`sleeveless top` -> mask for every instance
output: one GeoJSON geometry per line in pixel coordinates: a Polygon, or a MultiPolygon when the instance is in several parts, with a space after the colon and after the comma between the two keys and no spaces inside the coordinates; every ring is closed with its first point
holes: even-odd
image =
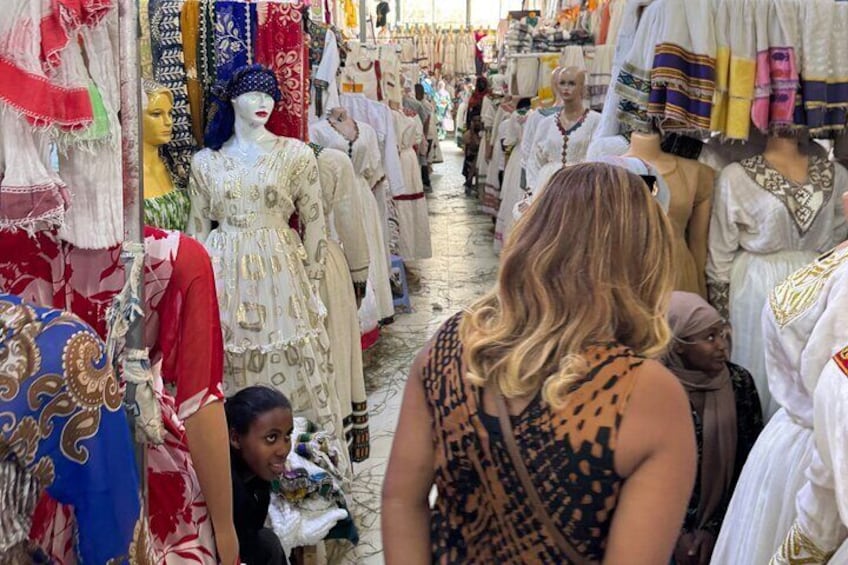
{"type": "MultiPolygon", "coordinates": [[[[503,442],[496,416],[482,411],[482,389],[464,380],[461,365],[462,349],[458,331],[461,313],[448,320],[435,337],[421,375],[434,424],[435,472],[438,498],[431,512],[431,540],[434,562],[447,563],[569,563],[537,520],[503,442]]],[[[615,343],[594,346],[583,352],[591,365],[586,377],[576,384],[565,407],[556,411],[542,401],[540,393],[512,422],[516,440],[536,490],[553,520],[579,554],[590,560],[601,561],[623,479],[614,470],[614,456],[620,423],[636,381],[634,370],[645,361],[623,345],[615,343]]]]}

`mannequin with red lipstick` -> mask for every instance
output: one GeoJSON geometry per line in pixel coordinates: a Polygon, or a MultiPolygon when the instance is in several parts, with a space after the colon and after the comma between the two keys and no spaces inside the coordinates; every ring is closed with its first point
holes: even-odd
{"type": "Polygon", "coordinates": [[[288,563],[282,545],[273,530],[264,527],[267,518],[271,492],[271,483],[284,472],[287,458],[291,449],[291,436],[293,428],[293,417],[290,403],[284,395],[274,389],[266,387],[255,386],[243,389],[228,400],[225,406],[229,431],[233,488],[233,519],[239,541],[241,563],[248,565],[279,565],[288,563]]]}
{"type": "Polygon", "coordinates": [[[752,376],[746,369],[729,362],[731,350],[730,327],[714,308],[696,293],[674,292],[669,305],[668,320],[674,337],[663,362],[687,390],[691,406],[699,453],[699,474],[674,554],[674,565],[708,565],[727,507],[743,466],[763,426],[761,405],[752,376]]]}

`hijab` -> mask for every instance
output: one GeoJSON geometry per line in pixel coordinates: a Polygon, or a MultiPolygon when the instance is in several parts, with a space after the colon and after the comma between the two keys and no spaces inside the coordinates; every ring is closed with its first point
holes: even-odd
{"type": "Polygon", "coordinates": [[[715,326],[723,321],[718,312],[697,294],[685,292],[673,292],[669,308],[668,319],[674,338],[664,361],[667,368],[675,374],[686,390],[693,406],[703,406],[701,417],[703,425],[703,448],[700,464],[700,497],[698,509],[698,527],[702,529],[719,508],[724,497],[729,494],[734,474],[737,438],[737,421],[735,395],[728,366],[714,376],[701,371],[687,368],[683,358],[676,350],[675,342],[685,342],[693,336],[715,326]]]}

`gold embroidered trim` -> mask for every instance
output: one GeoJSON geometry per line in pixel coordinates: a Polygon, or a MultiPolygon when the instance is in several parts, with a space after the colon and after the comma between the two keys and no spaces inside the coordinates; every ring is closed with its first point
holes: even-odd
{"type": "Polygon", "coordinates": [[[817,547],[813,541],[805,534],[800,529],[796,522],[792,527],[790,531],[787,535],[777,553],[770,561],[769,565],[822,565],[827,563],[834,552],[827,552],[817,547]]]}
{"type": "Polygon", "coordinates": [[[848,248],[833,250],[818,258],[811,264],[796,271],[781,283],[777,285],[769,297],[769,304],[779,327],[783,328],[804,314],[815,302],[824,286],[835,271],[848,260],[848,248]]]}

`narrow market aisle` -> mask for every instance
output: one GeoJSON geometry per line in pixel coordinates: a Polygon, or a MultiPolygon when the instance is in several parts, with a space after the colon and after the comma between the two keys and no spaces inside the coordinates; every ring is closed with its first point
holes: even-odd
{"type": "Polygon", "coordinates": [[[435,165],[432,177],[433,192],[428,197],[433,249],[433,258],[412,263],[409,267],[421,279],[412,283],[410,289],[413,312],[396,315],[395,323],[384,328],[381,339],[372,351],[366,353],[366,381],[370,414],[371,456],[365,463],[356,465],[353,484],[354,510],[361,532],[361,542],[354,555],[349,555],[345,562],[374,565],[383,563],[380,529],[380,494],[408,371],[414,357],[426,341],[445,319],[469,304],[491,288],[496,278],[498,261],[492,250],[493,223],[490,217],[478,212],[478,201],[463,196],[462,153],[451,140],[441,143],[445,162],[435,165]]]}

